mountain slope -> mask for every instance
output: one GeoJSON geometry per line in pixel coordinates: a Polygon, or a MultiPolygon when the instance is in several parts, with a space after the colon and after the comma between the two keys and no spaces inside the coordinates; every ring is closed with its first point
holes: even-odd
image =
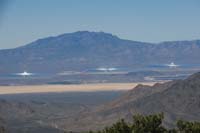
{"type": "Polygon", "coordinates": [[[0,71],[1,73],[10,72],[15,72],[22,71],[25,69],[34,72],[57,72],[71,70],[85,70],[98,67],[122,67],[135,68],[155,64],[168,63],[172,61],[175,61],[179,63],[191,63],[196,64],[200,63],[199,59],[200,57],[200,41],[187,41],[165,42],[158,44],[147,43],[134,41],[126,40],[121,39],[114,35],[102,32],[97,32],[79,31],[79,32],[63,34],[55,37],[50,37],[38,40],[27,45],[13,49],[4,50],[0,50],[0,64],[1,62],[0,71]]]}
{"type": "Polygon", "coordinates": [[[179,119],[198,121],[200,121],[200,73],[197,73],[184,80],[180,80],[168,82],[163,84],[156,84],[153,86],[146,86],[140,85],[125,94],[117,99],[111,102],[95,108],[93,111],[82,114],[77,118],[80,121],[74,121],[71,123],[76,123],[69,127],[73,130],[88,130],[92,128],[95,129],[104,128],[102,127],[108,126],[115,122],[121,118],[125,118],[126,120],[131,121],[132,119],[132,115],[138,114],[151,114],[163,112],[165,116],[164,125],[169,128],[174,126],[175,124],[174,122],[179,119]],[[80,125],[84,125],[79,127],[74,127],[73,125],[80,125]]]}

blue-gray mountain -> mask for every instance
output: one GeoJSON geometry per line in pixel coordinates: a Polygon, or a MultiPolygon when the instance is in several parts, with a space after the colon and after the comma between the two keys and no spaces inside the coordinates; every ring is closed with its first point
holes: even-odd
{"type": "Polygon", "coordinates": [[[134,68],[146,66],[156,64],[164,64],[172,62],[172,61],[183,64],[200,64],[200,40],[188,41],[182,41],[164,42],[156,44],[150,43],[140,42],[121,39],[114,35],[102,32],[97,32],[79,31],[79,32],[63,34],[55,37],[50,37],[38,40],[24,46],[13,49],[0,50],[0,73],[13,72],[17,72],[22,71],[25,69],[32,72],[57,72],[69,70],[85,70],[97,67],[123,67],[134,68]]]}

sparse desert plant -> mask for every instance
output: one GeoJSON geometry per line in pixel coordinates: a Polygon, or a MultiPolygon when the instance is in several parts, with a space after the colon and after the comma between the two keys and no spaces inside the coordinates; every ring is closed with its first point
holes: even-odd
{"type": "Polygon", "coordinates": [[[164,114],[162,113],[158,114],[150,115],[145,116],[143,115],[134,115],[133,118],[133,123],[129,123],[125,122],[126,121],[122,119],[114,124],[110,127],[106,127],[106,128],[100,131],[95,132],[93,131],[88,132],[90,133],[200,133],[200,122],[192,122],[180,120],[177,121],[177,128],[173,129],[167,129],[162,126],[162,122],[164,118],[164,114]]]}

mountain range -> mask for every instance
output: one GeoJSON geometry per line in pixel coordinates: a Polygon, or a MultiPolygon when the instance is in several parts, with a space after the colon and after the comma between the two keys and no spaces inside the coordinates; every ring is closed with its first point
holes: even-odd
{"type": "Polygon", "coordinates": [[[186,41],[172,41],[157,43],[150,43],[121,39],[114,35],[108,33],[100,32],[78,31],[78,32],[62,34],[62,35],[40,39],[35,41],[31,43],[17,48],[11,49],[0,50],[0,73],[17,72],[25,70],[33,72],[58,72],[75,70],[81,71],[101,67],[114,67],[139,68],[144,67],[155,64],[164,64],[172,62],[176,62],[180,64],[200,64],[200,40],[186,41]]]}

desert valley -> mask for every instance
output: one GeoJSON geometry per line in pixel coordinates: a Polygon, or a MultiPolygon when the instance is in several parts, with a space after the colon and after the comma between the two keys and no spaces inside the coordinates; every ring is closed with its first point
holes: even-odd
{"type": "Polygon", "coordinates": [[[140,0],[127,0],[123,1],[117,0],[15,0],[0,0],[0,118],[0,133],[200,133],[200,34],[199,27],[200,19],[199,15],[200,11],[200,4],[198,0],[152,0],[148,1],[140,0]]]}

